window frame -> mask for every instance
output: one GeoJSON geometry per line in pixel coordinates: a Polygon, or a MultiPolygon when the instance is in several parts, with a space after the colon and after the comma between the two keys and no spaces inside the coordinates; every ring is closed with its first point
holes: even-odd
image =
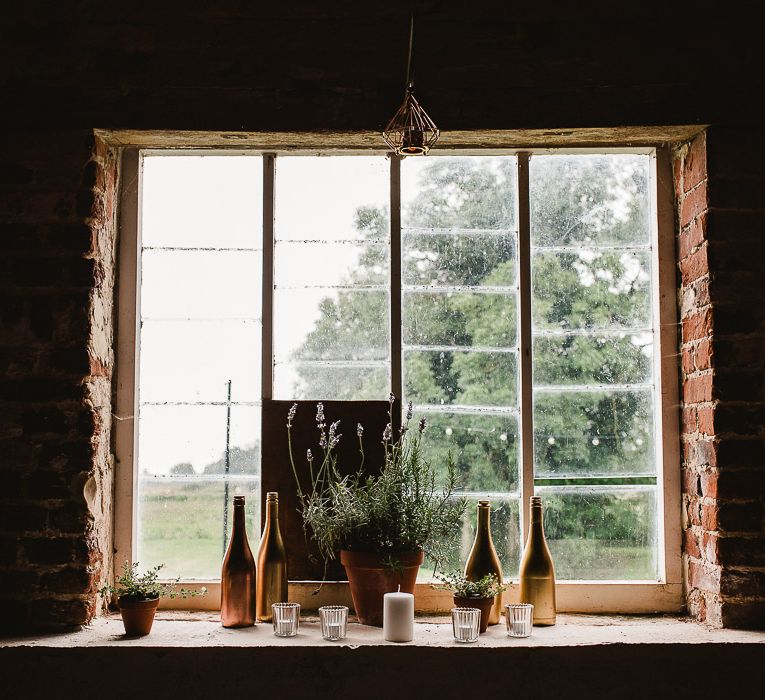
{"type": "MultiPolygon", "coordinates": [[[[520,437],[519,462],[520,516],[523,547],[528,533],[528,497],[534,493],[533,456],[533,420],[523,420],[533,415],[531,360],[531,296],[529,162],[534,155],[637,154],[650,155],[652,288],[652,303],[654,330],[655,427],[659,581],[561,581],[557,583],[558,609],[562,612],[603,613],[675,612],[682,609],[680,460],[674,195],[669,149],[663,145],[632,147],[604,143],[601,147],[505,148],[442,148],[428,157],[448,155],[516,155],[518,180],[519,417],[520,437]]],[[[264,149],[180,148],[176,145],[165,148],[122,148],[117,266],[117,309],[114,433],[115,471],[114,525],[114,567],[116,573],[126,559],[132,561],[136,534],[136,507],[137,469],[133,468],[138,445],[134,417],[137,413],[140,337],[141,170],[144,155],[196,155],[259,156],[263,157],[262,400],[273,399],[273,304],[274,188],[277,157],[297,155],[386,155],[384,149],[264,149]]],[[[390,156],[390,289],[391,391],[402,396],[401,255],[400,159],[390,156]]],[[[290,582],[290,596],[308,608],[351,600],[346,582],[327,582],[319,595],[314,595],[316,582],[290,582]]],[[[189,599],[162,600],[162,607],[218,610],[220,598],[220,581],[185,581],[184,585],[191,588],[208,587],[208,596],[189,599]]],[[[429,583],[417,584],[417,611],[434,612],[451,609],[451,593],[433,589],[429,583]]],[[[508,602],[518,599],[518,580],[514,580],[504,595],[508,602]]]]}

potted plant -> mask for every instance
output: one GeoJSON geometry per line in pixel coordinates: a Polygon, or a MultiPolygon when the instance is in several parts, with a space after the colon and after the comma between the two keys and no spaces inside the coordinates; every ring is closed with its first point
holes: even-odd
{"type": "Polygon", "coordinates": [[[480,633],[486,632],[489,621],[489,615],[496,596],[505,590],[508,586],[501,583],[495,574],[491,573],[476,581],[470,581],[462,572],[454,572],[441,575],[437,574],[436,578],[442,581],[443,585],[435,587],[444,590],[452,590],[455,607],[464,607],[477,608],[481,610],[480,627],[480,633]]]}
{"type": "Polygon", "coordinates": [[[117,596],[117,604],[121,613],[126,635],[133,636],[143,636],[149,634],[153,624],[155,613],[161,598],[189,597],[206,594],[206,587],[196,591],[188,590],[183,588],[176,590],[179,578],[168,582],[159,580],[159,572],[165,565],[161,564],[139,575],[137,562],[131,566],[126,560],[123,566],[122,574],[117,578],[114,585],[105,584],[97,591],[102,595],[108,594],[117,596]]]}
{"type": "Polygon", "coordinates": [[[356,431],[361,456],[359,469],[351,475],[340,475],[334,450],[340,440],[339,421],[327,425],[322,404],[317,404],[316,420],[321,458],[315,458],[309,449],[306,455],[310,485],[305,489],[301,487],[292,453],[291,430],[297,404],[290,409],[287,422],[289,452],[305,529],[315,540],[326,562],[339,555],[347,575],[356,614],[363,624],[382,626],[383,593],[398,590],[413,593],[418,571],[426,553],[436,564],[443,560],[449,543],[460,531],[465,501],[453,497],[456,480],[456,470],[450,456],[448,461],[445,486],[439,487],[436,471],[423,456],[421,441],[427,425],[424,417],[420,419],[416,429],[410,430],[412,403],[396,436],[392,427],[394,396],[389,398],[388,423],[383,433],[384,461],[376,477],[364,473],[363,425],[358,424],[356,431]]]}

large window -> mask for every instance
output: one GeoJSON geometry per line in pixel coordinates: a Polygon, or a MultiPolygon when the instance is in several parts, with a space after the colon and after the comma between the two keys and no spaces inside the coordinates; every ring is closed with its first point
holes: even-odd
{"type": "Polygon", "coordinates": [[[673,482],[664,435],[671,420],[667,382],[673,371],[662,337],[661,269],[673,263],[661,257],[655,151],[450,154],[400,160],[377,154],[292,155],[288,154],[187,155],[177,152],[140,154],[141,186],[136,196],[137,374],[132,555],[146,566],[166,561],[170,575],[209,580],[217,578],[228,526],[226,504],[234,493],[248,494],[254,510],[259,499],[261,434],[261,400],[385,400],[390,390],[429,419],[428,457],[444,474],[448,451],[458,464],[461,490],[471,504],[450,564],[462,565],[472,543],[475,502],[490,497],[494,538],[506,576],[516,577],[527,523],[524,503],[533,492],[544,496],[547,534],[560,581],[666,582],[677,552],[665,533],[665,494],[673,482]]]}

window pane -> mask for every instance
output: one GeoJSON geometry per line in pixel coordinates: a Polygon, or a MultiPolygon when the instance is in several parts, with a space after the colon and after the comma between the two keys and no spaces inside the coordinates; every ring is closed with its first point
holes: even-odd
{"type": "Polygon", "coordinates": [[[530,193],[532,241],[533,246],[646,245],[650,243],[649,155],[613,155],[555,155],[533,156],[530,161],[530,193]]]}
{"type": "Polygon", "coordinates": [[[492,406],[515,406],[517,402],[517,360],[515,352],[404,351],[404,384],[406,397],[417,404],[492,406]]]}
{"type": "Polygon", "coordinates": [[[540,385],[618,384],[651,382],[652,378],[653,337],[651,333],[632,334],[624,333],[606,335],[594,333],[590,335],[537,335],[533,342],[533,369],[535,384],[540,385]]]}
{"type": "Polygon", "coordinates": [[[274,329],[274,397],[280,399],[364,400],[386,398],[390,390],[390,304],[389,163],[386,158],[361,156],[315,157],[280,157],[276,170],[274,329]]]}
{"type": "Polygon", "coordinates": [[[427,431],[428,439],[422,442],[424,455],[436,470],[442,480],[446,478],[449,452],[457,469],[460,489],[466,491],[493,492],[518,492],[518,421],[515,415],[507,414],[435,412],[428,411],[425,415],[428,425],[427,431]]]}
{"type": "Polygon", "coordinates": [[[514,294],[437,293],[405,291],[403,295],[403,340],[406,345],[468,346],[504,348],[515,348],[517,341],[517,302],[514,294]]]}
{"type": "Polygon", "coordinates": [[[259,319],[261,306],[261,288],[262,254],[253,252],[163,251],[144,250],[142,256],[141,310],[143,318],[196,318],[217,319],[246,318],[259,319]]]}
{"type": "Polygon", "coordinates": [[[434,231],[422,232],[415,229],[403,229],[402,234],[402,276],[404,285],[450,286],[513,287],[516,282],[516,266],[515,236],[514,232],[496,233],[434,231]]]}
{"type": "Polygon", "coordinates": [[[237,401],[259,401],[261,397],[261,327],[258,321],[145,321],[142,326],[141,337],[140,398],[141,402],[186,401],[209,401],[218,402],[227,400],[227,382],[231,380],[232,400],[237,401]]]}
{"type": "Polygon", "coordinates": [[[648,254],[624,251],[585,249],[574,252],[538,252],[533,255],[532,278],[533,307],[532,312],[534,326],[538,329],[579,329],[583,328],[606,329],[649,329],[651,325],[650,278],[650,262],[648,254]]]}
{"type": "Polygon", "coordinates": [[[537,475],[572,476],[611,475],[642,475],[655,473],[653,433],[653,396],[650,390],[637,391],[601,391],[564,393],[536,391],[534,401],[535,468],[537,475]]]}
{"type": "Polygon", "coordinates": [[[260,156],[162,156],[144,156],[142,178],[142,221],[141,230],[142,246],[149,247],[262,248],[262,160],[260,156]]]}
{"type": "Polygon", "coordinates": [[[583,579],[588,580],[658,580],[657,548],[657,515],[655,487],[610,488],[606,487],[588,488],[577,487],[561,488],[541,488],[537,489],[545,504],[545,534],[555,563],[556,579],[561,580],[583,579]]]}

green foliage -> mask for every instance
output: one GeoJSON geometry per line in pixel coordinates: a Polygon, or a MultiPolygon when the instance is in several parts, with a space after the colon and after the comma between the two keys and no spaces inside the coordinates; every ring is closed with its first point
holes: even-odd
{"type": "Polygon", "coordinates": [[[291,428],[297,405],[292,406],[287,424],[290,456],[305,528],[311,532],[326,560],[333,559],[340,549],[375,553],[394,561],[397,553],[424,550],[432,561],[439,562],[444,558],[446,549],[457,533],[465,507],[464,500],[451,498],[457,481],[453,465],[449,464],[444,487],[437,484],[437,474],[422,454],[421,442],[426,426],[425,418],[421,419],[416,430],[410,430],[411,406],[397,438],[393,439],[392,396],[389,405],[389,421],[383,436],[385,461],[378,476],[364,475],[363,427],[357,426],[361,464],[357,472],[349,476],[342,476],[337,468],[337,459],[334,449],[341,437],[337,432],[339,422],[332,423],[327,430],[322,403],[317,404],[317,427],[322,458],[320,465],[314,465],[314,458],[309,450],[307,456],[310,478],[310,490],[303,491],[298,478],[291,443],[291,428]]]}
{"type": "Polygon", "coordinates": [[[158,565],[139,575],[138,570],[138,562],[131,565],[126,561],[123,566],[122,574],[116,579],[114,585],[104,584],[98,591],[100,595],[112,594],[122,599],[137,600],[155,600],[164,597],[174,598],[179,597],[191,597],[199,595],[205,595],[207,591],[204,587],[197,591],[182,588],[175,589],[179,579],[168,581],[160,581],[159,572],[164,566],[163,564],[158,565]]]}
{"type": "Polygon", "coordinates": [[[455,571],[443,574],[436,574],[436,578],[443,582],[443,586],[434,586],[434,588],[453,591],[455,597],[466,598],[492,598],[507,589],[508,586],[501,583],[495,574],[491,573],[476,581],[468,580],[464,573],[455,571]]]}

